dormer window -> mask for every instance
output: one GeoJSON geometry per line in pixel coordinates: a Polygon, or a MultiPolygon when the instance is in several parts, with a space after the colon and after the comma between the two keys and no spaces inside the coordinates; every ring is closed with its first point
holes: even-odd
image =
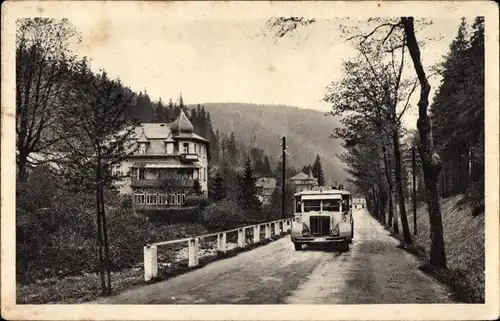
{"type": "Polygon", "coordinates": [[[141,154],[145,154],[147,149],[146,143],[140,143],[139,146],[138,153],[141,154]]]}
{"type": "Polygon", "coordinates": [[[189,152],[189,143],[183,143],[183,150],[184,154],[188,154],[189,152]]]}
{"type": "Polygon", "coordinates": [[[166,143],[166,153],[169,154],[173,154],[174,152],[174,144],[169,142],[170,143],[166,143]]]}

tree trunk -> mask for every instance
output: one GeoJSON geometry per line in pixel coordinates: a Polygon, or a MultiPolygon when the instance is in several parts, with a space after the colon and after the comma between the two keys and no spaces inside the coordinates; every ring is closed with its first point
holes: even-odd
{"type": "Polygon", "coordinates": [[[388,226],[392,228],[394,212],[393,197],[392,198],[393,188],[392,179],[390,174],[391,172],[389,161],[387,156],[387,152],[385,147],[383,147],[384,159],[385,167],[384,165],[386,178],[389,188],[388,194],[389,196],[389,207],[388,226]]]}
{"type": "MultiPolygon", "coordinates": [[[[97,237],[99,266],[99,270],[101,285],[101,290],[103,295],[107,294],[106,293],[106,287],[104,271],[103,256],[103,248],[102,227],[101,206],[99,189],[96,183],[96,205],[97,227],[97,237]]],[[[96,181],[99,182],[100,180],[100,163],[98,163],[96,177],[96,181]]]]}
{"type": "Polygon", "coordinates": [[[403,189],[401,176],[402,172],[401,167],[401,154],[400,150],[398,133],[395,129],[392,134],[393,145],[394,149],[395,163],[395,174],[396,188],[398,196],[399,210],[403,232],[403,238],[405,244],[412,244],[411,235],[409,228],[407,216],[406,211],[404,193],[403,189]]]}
{"type": "MultiPolygon", "coordinates": [[[[394,211],[393,220],[393,230],[395,234],[399,234],[400,233],[399,228],[399,222],[398,215],[398,211],[394,211]]],[[[395,199],[393,193],[394,195],[393,191],[391,194],[391,198],[395,199]]]]}
{"type": "Polygon", "coordinates": [[[430,87],[421,63],[419,47],[415,35],[413,17],[402,17],[402,21],[404,28],[407,41],[406,43],[413,62],[416,73],[419,79],[421,91],[418,104],[419,110],[419,115],[417,125],[420,137],[420,142],[418,147],[423,170],[430,225],[431,248],[430,255],[430,264],[436,267],[446,268],[446,260],[441,213],[437,184],[441,168],[441,161],[439,156],[436,151],[433,143],[430,119],[427,113],[428,99],[430,87]]]}
{"type": "Polygon", "coordinates": [[[17,158],[18,176],[18,181],[22,183],[25,183],[27,180],[27,170],[26,166],[27,162],[27,154],[21,151],[19,151],[18,160],[17,158]]]}
{"type": "Polygon", "coordinates": [[[107,277],[107,295],[111,294],[111,287],[110,266],[109,249],[106,219],[104,203],[103,187],[99,185],[98,191],[99,189],[100,199],[101,213],[104,242],[104,259],[107,277]]]}

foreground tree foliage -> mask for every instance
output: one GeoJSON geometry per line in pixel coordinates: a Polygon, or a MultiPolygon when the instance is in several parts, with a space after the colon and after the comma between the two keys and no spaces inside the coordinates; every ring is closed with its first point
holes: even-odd
{"type": "Polygon", "coordinates": [[[30,18],[17,20],[16,45],[16,143],[17,179],[24,183],[27,178],[27,166],[34,166],[51,161],[57,158],[53,151],[53,147],[66,137],[67,133],[60,126],[62,121],[60,112],[70,105],[72,101],[69,96],[69,80],[77,62],[75,57],[69,49],[70,42],[78,39],[74,26],[66,19],[59,20],[46,18],[30,18]]]}
{"type": "Polygon", "coordinates": [[[71,138],[63,141],[60,151],[66,156],[60,164],[61,173],[67,180],[70,187],[82,190],[86,192],[94,192],[96,196],[96,209],[99,258],[101,262],[101,282],[103,293],[111,294],[109,246],[104,199],[104,190],[113,188],[113,182],[125,177],[111,170],[115,165],[119,164],[134,151],[130,139],[134,132],[135,123],[124,117],[124,111],[128,107],[131,97],[128,90],[124,89],[118,81],[114,81],[108,78],[105,71],[98,75],[92,73],[84,60],[80,63],[78,71],[73,74],[72,87],[73,104],[61,112],[65,119],[70,119],[71,128],[63,125],[66,132],[71,133],[71,138]],[[104,270],[106,270],[107,278],[107,287],[104,281],[104,270]]]}

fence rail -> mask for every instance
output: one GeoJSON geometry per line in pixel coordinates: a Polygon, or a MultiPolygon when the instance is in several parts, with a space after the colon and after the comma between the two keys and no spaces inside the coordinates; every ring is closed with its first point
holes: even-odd
{"type": "Polygon", "coordinates": [[[217,251],[225,253],[227,250],[226,242],[228,233],[232,233],[237,232],[237,244],[236,248],[243,248],[247,246],[247,230],[251,230],[253,237],[250,243],[257,243],[261,241],[261,227],[264,227],[264,234],[263,239],[270,239],[274,235],[280,235],[281,232],[286,232],[290,231],[292,223],[292,219],[288,218],[279,220],[261,223],[238,228],[194,237],[174,240],[151,243],[144,246],[144,280],[149,281],[154,278],[158,277],[158,247],[175,244],[184,243],[188,243],[188,267],[196,267],[199,263],[200,240],[217,236],[217,251]]]}

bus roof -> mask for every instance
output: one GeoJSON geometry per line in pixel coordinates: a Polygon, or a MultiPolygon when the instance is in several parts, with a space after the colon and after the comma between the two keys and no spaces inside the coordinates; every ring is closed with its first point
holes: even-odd
{"type": "Polygon", "coordinates": [[[337,194],[346,195],[351,195],[351,193],[347,190],[343,190],[327,188],[320,188],[318,189],[310,190],[306,190],[299,192],[295,193],[294,196],[309,195],[333,195],[337,194]]]}

